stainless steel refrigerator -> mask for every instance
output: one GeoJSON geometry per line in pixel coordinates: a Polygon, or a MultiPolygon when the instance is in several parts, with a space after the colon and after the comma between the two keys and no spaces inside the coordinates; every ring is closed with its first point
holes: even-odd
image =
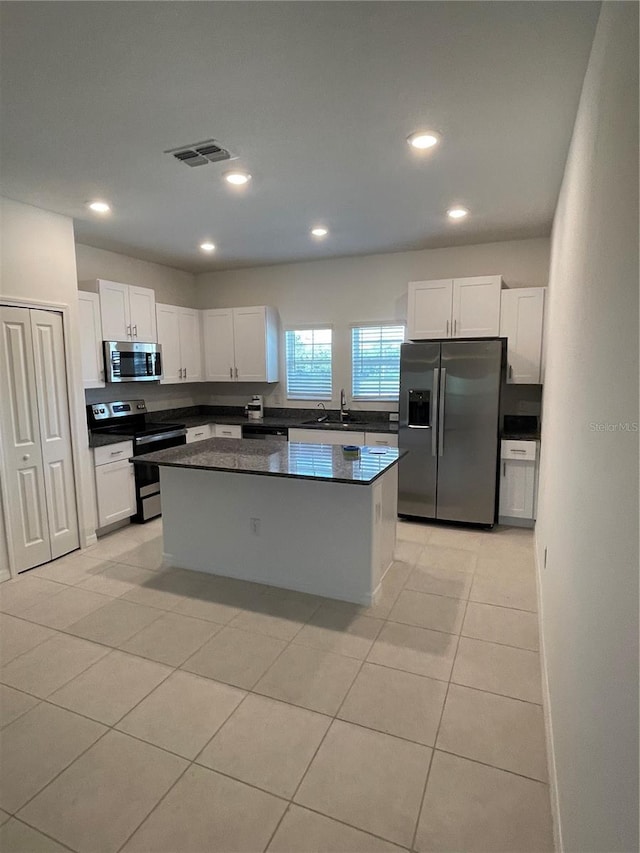
{"type": "Polygon", "coordinates": [[[495,522],[498,466],[500,395],[504,365],[506,340],[490,339],[434,341],[402,344],[401,351],[399,414],[399,447],[410,452],[399,463],[398,514],[407,516],[490,525],[495,522]]]}

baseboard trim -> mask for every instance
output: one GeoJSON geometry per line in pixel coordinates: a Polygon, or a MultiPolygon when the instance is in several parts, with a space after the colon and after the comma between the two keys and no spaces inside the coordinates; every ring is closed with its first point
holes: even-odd
{"type": "Polygon", "coordinates": [[[95,532],[92,534],[88,534],[85,538],[85,547],[89,547],[93,545],[97,544],[98,538],[95,532]]]}
{"type": "Polygon", "coordinates": [[[554,847],[556,853],[564,853],[559,800],[557,772],[555,756],[552,717],[544,633],[543,628],[543,609],[541,589],[541,573],[537,548],[534,546],[534,552],[538,613],[538,625],[542,687],[542,698],[549,783],[550,801],[553,825],[554,847]]]}

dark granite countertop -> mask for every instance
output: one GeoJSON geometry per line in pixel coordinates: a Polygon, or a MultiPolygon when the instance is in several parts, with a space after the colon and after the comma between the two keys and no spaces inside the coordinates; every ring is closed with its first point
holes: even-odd
{"type": "Polygon", "coordinates": [[[267,427],[284,428],[324,429],[344,431],[361,431],[385,433],[398,433],[398,422],[390,422],[387,416],[382,418],[382,413],[372,412],[358,412],[345,426],[340,423],[338,413],[331,410],[330,415],[331,420],[319,423],[317,419],[321,414],[318,409],[307,410],[303,409],[266,409],[265,417],[258,421],[249,420],[241,407],[195,407],[153,412],[149,414],[150,418],[160,421],[172,421],[182,423],[188,428],[214,423],[226,425],[263,425],[267,427]]]}
{"type": "Polygon", "coordinates": [[[126,441],[131,441],[130,437],[123,435],[117,435],[105,433],[104,434],[98,433],[92,433],[90,430],[89,435],[89,448],[95,448],[110,445],[126,441]]]}
{"type": "Polygon", "coordinates": [[[135,464],[153,463],[163,467],[171,467],[219,471],[299,479],[306,479],[362,485],[370,485],[396,463],[404,453],[396,448],[361,448],[357,458],[346,458],[342,446],[311,444],[294,442],[241,440],[212,438],[204,441],[134,457],[130,460],[135,464]]]}
{"type": "Polygon", "coordinates": [[[511,440],[534,441],[540,441],[540,434],[529,434],[515,433],[509,432],[511,433],[501,433],[501,440],[511,440]]]}

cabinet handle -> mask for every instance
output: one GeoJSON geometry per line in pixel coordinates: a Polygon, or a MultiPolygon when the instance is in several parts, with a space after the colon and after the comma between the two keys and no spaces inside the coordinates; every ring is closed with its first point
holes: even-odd
{"type": "Polygon", "coordinates": [[[238,369],[236,365],[235,370],[235,378],[238,379],[238,369]]]}
{"type": "Polygon", "coordinates": [[[503,477],[506,477],[506,462],[503,461],[503,477]]]}
{"type": "Polygon", "coordinates": [[[186,380],[187,376],[187,369],[185,366],[184,371],[184,377],[186,380]]]}
{"type": "Polygon", "coordinates": [[[457,321],[455,318],[453,321],[453,337],[457,336],[456,335],[457,325],[457,321]]]}
{"type": "Polygon", "coordinates": [[[127,327],[127,335],[130,337],[132,337],[132,328],[130,324],[127,327]]]}
{"type": "Polygon", "coordinates": [[[510,451],[510,453],[521,454],[523,454],[527,452],[527,451],[523,449],[519,449],[511,448],[510,451]]]}
{"type": "Polygon", "coordinates": [[[122,451],[113,451],[109,454],[112,456],[116,456],[121,455],[124,451],[120,450],[122,451]]]}
{"type": "Polygon", "coordinates": [[[233,377],[233,369],[231,366],[229,369],[230,375],[231,380],[233,377]]]}
{"type": "Polygon", "coordinates": [[[446,323],[446,337],[450,336],[449,335],[449,320],[447,320],[446,323]]]}
{"type": "Polygon", "coordinates": [[[138,335],[137,329],[137,325],[136,323],[133,327],[134,332],[134,336],[137,337],[138,335]]]}
{"type": "Polygon", "coordinates": [[[511,363],[509,366],[508,376],[510,380],[511,379],[513,375],[513,371],[511,363]]]}

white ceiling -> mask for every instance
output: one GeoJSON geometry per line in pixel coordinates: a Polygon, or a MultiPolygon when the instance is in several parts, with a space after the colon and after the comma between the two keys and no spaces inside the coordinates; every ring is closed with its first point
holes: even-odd
{"type": "Polygon", "coordinates": [[[193,271],[545,235],[549,232],[599,8],[592,2],[3,2],[2,7],[2,132],[0,144],[3,195],[73,217],[78,241],[193,271]],[[230,149],[254,177],[246,192],[234,191],[220,178],[228,163],[189,169],[162,151],[212,137],[230,149]],[[411,132],[424,127],[441,131],[443,144],[427,155],[415,155],[404,140],[411,132]],[[104,196],[114,207],[108,219],[87,213],[85,201],[104,196]],[[464,203],[472,213],[465,222],[450,223],[444,213],[452,203],[464,203]],[[309,238],[309,227],[320,222],[330,227],[330,237],[320,243],[309,238]],[[215,256],[203,256],[197,245],[208,237],[219,246],[215,256]]]}

